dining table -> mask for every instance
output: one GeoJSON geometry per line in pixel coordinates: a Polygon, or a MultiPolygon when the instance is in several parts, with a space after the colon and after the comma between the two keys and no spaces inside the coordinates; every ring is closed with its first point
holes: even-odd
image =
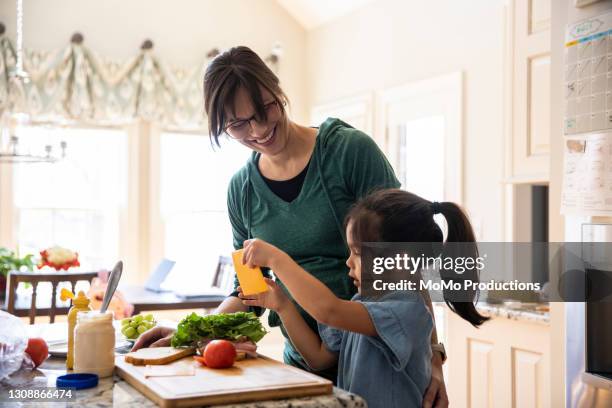
{"type": "MultiPolygon", "coordinates": [[[[67,373],[65,358],[60,355],[50,356],[42,365],[35,369],[23,368],[0,381],[0,407],[71,407],[156,407],[157,405],[115,373],[110,377],[100,379],[96,387],[74,391],[69,397],[56,394],[46,401],[39,398],[27,398],[25,390],[43,390],[56,391],[56,378],[67,373]],[[22,398],[13,398],[18,395],[22,398]]],[[[359,396],[336,387],[331,394],[307,397],[247,402],[243,403],[217,406],[242,408],[285,408],[294,407],[317,408],[358,408],[367,407],[365,400],[359,396]]],[[[61,322],[50,324],[35,324],[27,327],[28,337],[41,337],[46,340],[51,351],[60,347],[65,340],[68,323],[61,322]]],[[[131,343],[121,342],[120,322],[115,322],[117,333],[117,344],[125,346],[115,348],[116,356],[130,352],[131,343]]],[[[176,325],[176,322],[164,321],[159,323],[168,326],[176,325]]]]}

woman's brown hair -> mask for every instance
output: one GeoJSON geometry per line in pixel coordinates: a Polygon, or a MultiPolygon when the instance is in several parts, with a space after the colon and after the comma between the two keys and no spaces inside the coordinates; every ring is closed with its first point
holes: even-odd
{"type": "MultiPolygon", "coordinates": [[[[359,245],[362,242],[404,242],[427,243],[443,243],[443,232],[434,219],[434,214],[441,213],[447,221],[448,230],[446,242],[458,242],[475,243],[475,236],[469,220],[459,206],[451,202],[431,202],[411,193],[398,189],[387,189],[377,191],[360,200],[349,212],[346,218],[346,223],[352,222],[352,240],[359,245]]],[[[450,308],[461,317],[477,327],[489,319],[478,312],[473,302],[477,298],[477,291],[470,294],[472,302],[447,300],[445,295],[445,301],[450,308]]],[[[466,278],[478,282],[478,275],[476,270],[467,272],[466,278]]],[[[478,254],[476,245],[468,245],[468,250],[473,252],[472,256],[476,258],[478,254]]],[[[449,279],[444,274],[442,280],[449,279]]]]}
{"type": "Polygon", "coordinates": [[[280,82],[278,78],[259,56],[249,48],[244,46],[237,46],[223,52],[217,56],[209,63],[204,76],[204,102],[205,112],[208,118],[209,134],[219,146],[218,138],[225,130],[228,110],[234,114],[234,101],[236,93],[240,88],[244,89],[252,100],[255,110],[256,120],[266,121],[266,113],[260,87],[271,93],[283,113],[288,101],[287,97],[280,87],[280,82]]]}

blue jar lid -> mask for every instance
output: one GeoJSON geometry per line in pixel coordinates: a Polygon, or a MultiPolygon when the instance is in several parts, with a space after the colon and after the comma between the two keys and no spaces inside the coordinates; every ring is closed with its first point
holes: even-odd
{"type": "Polygon", "coordinates": [[[82,389],[91,388],[97,386],[99,378],[97,374],[81,373],[76,373],[74,374],[70,374],[59,376],[56,381],[56,386],[59,388],[69,388],[82,389]]]}

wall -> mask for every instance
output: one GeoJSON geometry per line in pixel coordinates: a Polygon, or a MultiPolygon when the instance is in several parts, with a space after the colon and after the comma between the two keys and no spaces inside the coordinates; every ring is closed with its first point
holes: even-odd
{"type": "MultiPolygon", "coordinates": [[[[263,57],[268,55],[275,42],[280,41],[284,51],[279,73],[284,89],[292,101],[293,113],[297,119],[304,119],[306,112],[305,56],[306,32],[275,0],[251,0],[247,2],[239,0],[132,0],[128,1],[116,0],[94,1],[72,0],[25,0],[24,5],[24,47],[33,49],[52,50],[66,46],[72,34],[78,30],[84,35],[86,46],[103,56],[121,60],[126,60],[137,53],[144,39],[149,38],[154,41],[156,53],[169,64],[180,66],[190,66],[203,63],[207,52],[214,47],[222,49],[237,45],[248,45],[263,57]]],[[[5,24],[11,38],[15,38],[15,2],[6,0],[0,3],[0,21],[5,24]]]]}
{"type": "MultiPolygon", "coordinates": [[[[480,238],[486,241],[497,241],[503,238],[502,214],[503,140],[504,26],[504,0],[475,0],[465,1],[441,0],[422,2],[395,0],[379,0],[309,32],[307,46],[309,97],[310,104],[315,105],[367,91],[379,91],[399,85],[456,71],[464,71],[464,202],[475,224],[481,224],[480,238]]],[[[381,135],[374,135],[380,140],[381,135]]]]}

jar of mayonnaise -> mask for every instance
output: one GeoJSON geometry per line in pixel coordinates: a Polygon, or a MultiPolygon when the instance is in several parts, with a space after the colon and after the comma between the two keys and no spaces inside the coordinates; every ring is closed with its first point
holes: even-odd
{"type": "Polygon", "coordinates": [[[108,311],[104,313],[97,311],[79,312],[77,315],[77,324],[74,330],[74,372],[79,373],[92,373],[97,374],[100,378],[112,376],[114,368],[115,331],[112,323],[113,319],[113,313],[108,311]]]}

